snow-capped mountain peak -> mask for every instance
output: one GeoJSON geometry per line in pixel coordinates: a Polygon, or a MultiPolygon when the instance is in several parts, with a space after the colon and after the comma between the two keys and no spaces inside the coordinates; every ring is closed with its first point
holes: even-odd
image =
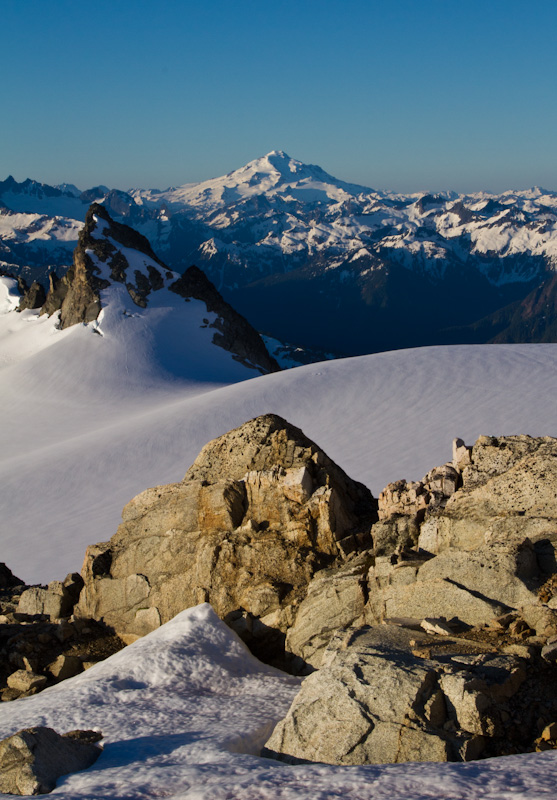
{"type": "MultiPolygon", "coordinates": [[[[115,221],[103,206],[93,203],[88,211],[73,257],[73,264],[62,278],[51,275],[47,299],[36,304],[24,303],[19,308],[40,308],[40,316],[58,316],[61,331],[84,323],[101,336],[130,338],[134,331],[142,338],[153,339],[155,329],[168,328],[159,338],[166,342],[159,363],[168,362],[168,350],[175,354],[173,372],[179,371],[186,357],[182,350],[192,346],[205,353],[206,362],[214,361],[215,350],[228,351],[224,360],[219,352],[216,357],[227,369],[231,359],[245,369],[239,371],[232,363],[232,374],[254,370],[262,372],[276,371],[280,368],[269,355],[262,340],[248,322],[224,301],[216,289],[201,271],[192,265],[182,276],[170,270],[154,253],[147,239],[131,227],[115,221]]],[[[24,300],[29,300],[25,291],[24,300]]]]}
{"type": "Polygon", "coordinates": [[[297,160],[280,150],[274,150],[223,176],[195,184],[188,184],[161,192],[150,190],[138,190],[130,192],[137,203],[153,207],[163,205],[174,209],[186,207],[206,211],[214,211],[263,196],[270,200],[292,201],[310,204],[321,203],[338,203],[371,191],[365,187],[340,181],[315,165],[309,165],[297,160]]]}

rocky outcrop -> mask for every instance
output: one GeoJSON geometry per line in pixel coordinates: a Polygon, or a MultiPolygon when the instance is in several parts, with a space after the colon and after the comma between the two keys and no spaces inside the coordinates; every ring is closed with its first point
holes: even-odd
{"type": "MultiPolygon", "coordinates": [[[[460,440],[454,440],[450,485],[446,485],[448,464],[440,487],[444,496],[431,503],[422,503],[419,509],[407,502],[408,492],[398,491],[399,503],[380,501],[381,522],[373,528],[376,560],[369,574],[369,621],[392,616],[422,616],[426,614],[454,616],[470,624],[487,623],[496,613],[539,605],[538,592],[541,586],[557,569],[557,440],[550,437],[534,438],[528,436],[490,437],[482,436],[471,449],[460,440]],[[406,499],[408,524],[401,526],[401,502],[406,499]]],[[[421,485],[432,486],[430,472],[421,485]]],[[[427,496],[424,491],[415,497],[427,496]]]]}
{"type": "Polygon", "coordinates": [[[30,287],[25,286],[23,293],[18,306],[17,311],[22,311],[28,309],[34,309],[41,308],[45,302],[46,298],[46,293],[43,286],[37,281],[33,281],[30,287]]]}
{"type": "Polygon", "coordinates": [[[205,446],[181,483],[150,489],[133,499],[123,511],[123,523],[111,541],[89,547],[82,572],[85,584],[77,610],[80,615],[104,621],[129,641],[157,627],[184,608],[206,600],[267,660],[279,659],[283,651],[294,657],[288,665],[298,671],[320,667],[323,654],[335,632],[342,626],[408,619],[414,624],[431,617],[465,627],[489,625],[494,618],[515,612],[532,637],[557,635],[557,600],[550,578],[554,572],[557,513],[553,460],[557,452],[556,439],[523,437],[481,438],[472,449],[455,439],[452,462],[429,472],[421,482],[391,484],[381,496],[378,520],[374,501],[362,486],[354,483],[297,429],[272,414],[251,421],[205,446]]]}
{"type": "Polygon", "coordinates": [[[411,482],[400,480],[388,485],[379,496],[379,520],[389,519],[395,515],[416,516],[424,516],[426,509],[445,506],[449,497],[455,493],[460,483],[460,472],[451,462],[430,471],[421,481],[411,482]]]}
{"type": "Polygon", "coordinates": [[[122,648],[123,642],[104,626],[92,620],[76,619],[72,613],[83,583],[79,574],[73,573],[63,581],[52,581],[46,587],[25,585],[4,565],[0,565],[0,701],[8,701],[33,695],[45,688],[78,673],[122,648]]]}
{"type": "Polygon", "coordinates": [[[315,576],[309,585],[306,596],[301,602],[293,623],[289,628],[286,635],[286,650],[301,658],[296,671],[304,672],[307,665],[316,668],[320,666],[323,655],[335,633],[349,625],[364,624],[366,604],[368,598],[367,575],[373,559],[369,551],[352,557],[341,567],[320,570],[315,576]]]}
{"type": "Polygon", "coordinates": [[[0,590],[13,588],[14,587],[23,585],[23,581],[15,576],[6,564],[0,561],[0,590]]]}
{"type": "Polygon", "coordinates": [[[45,299],[40,311],[40,315],[46,315],[50,316],[60,310],[65,297],[68,291],[68,282],[65,275],[61,279],[54,271],[48,274],[49,287],[45,299]]]}
{"type": "Polygon", "coordinates": [[[103,750],[94,743],[103,737],[94,731],[74,731],[61,735],[52,729],[45,727],[36,727],[22,730],[0,741],[0,792],[17,795],[36,795],[50,792],[55,788],[57,779],[64,774],[80,771],[90,767],[97,759],[103,750]]]}
{"type": "Polygon", "coordinates": [[[213,339],[213,343],[234,354],[234,358],[246,365],[261,368],[267,372],[273,372],[281,370],[275,359],[270,356],[260,336],[245,318],[237,312],[222,297],[216,288],[201,269],[195,266],[190,266],[179,279],[168,288],[185,298],[194,298],[202,301],[206,304],[208,312],[213,312],[217,314],[217,319],[209,325],[216,330],[213,339]]]}
{"type": "Polygon", "coordinates": [[[287,648],[315,668],[319,668],[324,649],[334,632],[337,600],[342,595],[347,599],[342,605],[342,624],[356,624],[359,619],[374,625],[390,619],[409,619],[416,623],[427,617],[452,619],[469,626],[488,625],[496,617],[512,612],[519,613],[532,637],[557,635],[557,586],[551,576],[557,573],[556,558],[557,534],[557,440],[547,437],[512,436],[495,438],[481,436],[472,449],[455,439],[452,462],[429,472],[421,482],[398,481],[389,485],[379,497],[379,520],[372,526],[373,552],[350,571],[351,564],[316,574],[287,636],[287,648]]]}
{"type": "Polygon", "coordinates": [[[64,581],[51,581],[46,588],[38,586],[31,587],[22,592],[19,599],[18,612],[29,615],[45,615],[52,620],[70,616],[83,586],[83,579],[76,572],[68,575],[64,581]]]}
{"type": "Polygon", "coordinates": [[[163,274],[168,270],[153,252],[147,239],[129,227],[113,220],[102,205],[93,203],[88,210],[73,258],[73,263],[67,273],[59,280],[53,278],[50,289],[43,307],[43,312],[51,314],[60,309],[60,325],[62,329],[83,322],[91,322],[97,318],[102,307],[100,293],[114,281],[125,284],[133,301],[142,308],[146,306],[145,298],[153,289],[161,288],[164,283],[163,274]],[[161,268],[151,265],[147,276],[142,271],[132,269],[122,249],[135,250],[157,264],[161,268]]]}
{"type": "Polygon", "coordinates": [[[511,721],[523,704],[529,703],[526,683],[528,660],[513,654],[467,652],[466,643],[453,639],[443,654],[432,656],[427,648],[435,639],[427,634],[387,625],[374,628],[352,629],[338,635],[325,653],[322,668],[306,678],[285,719],[278,723],[262,754],[291,763],[314,761],[340,765],[418,761],[467,761],[485,755],[512,751],[514,741],[531,740],[536,736],[537,722],[525,714],[521,731],[511,721]]]}
{"type": "Polygon", "coordinates": [[[481,436],[472,448],[471,463],[462,470],[462,487],[446,504],[442,510],[432,512],[420,531],[419,546],[436,554],[450,547],[469,551],[491,540],[503,539],[512,540],[528,537],[535,547],[538,555],[544,562],[541,566],[545,572],[555,571],[557,539],[555,523],[557,519],[557,440],[550,437],[534,438],[526,436],[493,437],[481,436]]]}
{"type": "Polygon", "coordinates": [[[232,353],[234,358],[243,364],[264,373],[281,370],[277,363],[269,354],[260,336],[251,325],[226,302],[201,270],[192,266],[181,276],[171,271],[154,253],[147,239],[129,226],[114,221],[103,204],[93,203],[88,210],[73,257],[73,264],[60,280],[54,273],[49,276],[50,287],[46,298],[39,296],[40,287],[34,285],[24,293],[18,309],[42,306],[41,313],[51,315],[60,311],[60,328],[97,320],[102,307],[101,292],[115,283],[125,286],[133,303],[141,308],[147,308],[151,294],[165,288],[170,289],[185,300],[198,299],[206,305],[207,313],[218,315],[214,321],[205,320],[206,325],[215,329],[212,343],[232,353]]]}
{"type": "Polygon", "coordinates": [[[370,548],[369,528],[376,517],[376,504],[368,490],[351,479],[299,430],[276,415],[266,415],[250,421],[205,446],[181,483],[149,489],[132,500],[123,510],[123,522],[112,540],[87,549],[82,575],[85,584],[77,610],[80,615],[103,620],[129,641],[154,629],[185,608],[206,601],[257,649],[257,640],[265,642],[267,661],[274,646],[277,658],[284,649],[284,637],[316,571],[344,562],[349,553],[370,548]]]}

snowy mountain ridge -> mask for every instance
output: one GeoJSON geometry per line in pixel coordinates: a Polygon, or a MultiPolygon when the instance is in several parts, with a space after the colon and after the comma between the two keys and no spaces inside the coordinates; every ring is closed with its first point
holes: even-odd
{"type": "Polygon", "coordinates": [[[263,195],[281,199],[285,202],[300,200],[305,203],[320,202],[342,202],[351,197],[371,192],[368,188],[339,181],[316,165],[307,165],[292,158],[282,151],[275,150],[222,177],[161,191],[130,190],[131,195],[139,205],[147,204],[153,207],[160,207],[163,202],[170,208],[188,207],[200,210],[202,215],[247,199],[263,195]]]}
{"type": "Polygon", "coordinates": [[[538,188],[494,194],[483,192],[465,195],[450,192],[406,195],[379,191],[341,181],[314,165],[306,165],[277,149],[222,177],[160,191],[137,189],[122,191],[99,186],[76,195],[70,187],[40,189],[32,182],[14,185],[13,179],[0,184],[0,266],[29,280],[70,265],[69,255],[89,202],[100,202],[116,220],[126,221],[143,234],[172,270],[180,273],[196,262],[231,303],[266,335],[308,347],[346,354],[456,341],[449,329],[458,329],[461,343],[477,341],[477,328],[470,332],[467,327],[515,302],[521,302],[537,285],[551,277],[557,267],[557,193],[538,188]],[[310,303],[319,307],[306,319],[310,303]]]}
{"type": "MultiPolygon", "coordinates": [[[[165,190],[129,189],[126,193],[99,186],[76,197],[77,187],[67,183],[54,188],[28,179],[19,185],[11,176],[0,184],[0,199],[4,206],[2,240],[10,246],[10,227],[22,232],[21,220],[11,219],[10,211],[82,220],[89,203],[101,200],[114,215],[131,218],[160,253],[172,253],[184,238],[184,227],[193,222],[199,241],[194,252],[209,262],[220,254],[237,266],[224,278],[220,288],[236,285],[250,279],[249,261],[257,254],[260,274],[275,271],[274,258],[282,256],[281,272],[315,257],[329,264],[340,258],[351,261],[372,254],[392,257],[409,269],[430,270],[434,276],[439,274],[438,260],[468,262],[472,256],[479,256],[479,268],[492,284],[528,280],[540,271],[538,266],[521,271],[491,268],[490,260],[516,255],[543,257],[553,268],[557,263],[557,193],[537,188],[494,194],[483,192],[465,195],[449,192],[433,195],[383,192],[338,180],[317,166],[303,164],[281,151],[273,151],[222,177],[165,190]]],[[[43,239],[61,239],[56,229],[44,232],[43,239]]],[[[31,228],[38,221],[29,219],[26,225],[31,228]]],[[[166,258],[174,267],[173,258],[166,258]]]]}

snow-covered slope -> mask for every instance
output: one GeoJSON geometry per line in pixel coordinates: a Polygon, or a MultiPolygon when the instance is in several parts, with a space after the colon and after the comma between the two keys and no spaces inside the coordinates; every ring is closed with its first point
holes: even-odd
{"type": "Polygon", "coordinates": [[[554,797],[557,760],[555,752],[457,764],[408,764],[356,767],[313,765],[289,766],[256,756],[276,721],[284,715],[299,686],[299,680],[257,662],[207,604],[183,612],[166,625],[84,673],[33,697],[1,705],[0,712],[0,738],[27,726],[46,725],[63,732],[80,728],[101,730],[105,750],[89,770],[61,777],[52,796],[67,800],[109,798],[131,800],[166,797],[172,800],[395,800],[540,800],[554,797]]]}
{"type": "MultiPolygon", "coordinates": [[[[314,364],[245,381],[253,373],[211,342],[211,329],[198,326],[197,311],[191,306],[194,320],[177,323],[164,304],[129,312],[118,294],[104,310],[100,325],[103,336],[93,334],[97,322],[57,331],[54,320],[30,311],[0,315],[0,406],[3,411],[2,446],[0,450],[3,538],[2,558],[23,580],[48,582],[80,567],[87,544],[108,539],[115,532],[123,505],[146,487],[181,479],[205,442],[261,413],[275,412],[299,426],[354,478],[363,481],[377,494],[390,480],[420,478],[428,469],[449,459],[452,439],[458,435],[471,442],[481,433],[557,434],[553,402],[557,389],[557,345],[482,346],[426,348],[314,364]]],[[[5,289],[0,308],[11,305],[5,289]]]]}
{"type": "MultiPolygon", "coordinates": [[[[274,411],[299,426],[351,475],[378,492],[390,479],[421,477],[429,468],[450,458],[452,437],[459,435],[470,444],[480,434],[526,433],[556,435],[557,344],[423,348],[320,363],[244,381],[248,370],[211,342],[211,330],[189,322],[173,328],[164,303],[132,308],[125,287],[105,304],[100,322],[57,329],[55,320],[31,311],[16,313],[15,281],[0,278],[0,358],[2,558],[22,579],[47,581],[79,568],[87,544],[109,538],[115,531],[123,504],[145,487],[180,479],[206,441],[258,414],[274,411]],[[160,362],[161,353],[180,345],[183,361],[170,354],[166,365],[160,362]]],[[[197,800],[394,800],[444,798],[455,800],[539,800],[553,797],[557,763],[553,752],[462,764],[416,764],[344,768],[315,765],[292,767],[258,758],[258,749],[297,691],[298,682],[258,663],[206,605],[186,611],[162,628],[81,675],[33,697],[0,705],[0,738],[25,726],[47,724],[62,732],[80,727],[101,729],[107,749],[89,771],[62,778],[53,795],[65,798],[167,798],[197,800]]]]}
{"type": "Polygon", "coordinates": [[[11,177],[0,183],[0,268],[31,278],[45,276],[47,268],[68,266],[68,254],[89,203],[101,201],[113,217],[129,222],[149,239],[154,250],[178,273],[197,262],[228,300],[263,333],[304,347],[344,354],[357,354],[417,345],[476,342],[478,333],[466,327],[527,295],[535,285],[553,273],[557,264],[557,192],[537,188],[494,195],[483,193],[460,195],[450,192],[433,195],[404,195],[377,191],[338,180],[317,166],[303,164],[282,151],[273,151],[224,176],[163,191],[134,189],[125,192],[100,186],[77,195],[73,186],[50,187],[28,180],[18,185],[11,177]]]}
{"type": "Polygon", "coordinates": [[[282,151],[272,151],[225,176],[164,191],[132,190],[131,194],[138,204],[159,207],[163,204],[168,208],[178,208],[189,207],[197,209],[204,215],[231,205],[239,201],[264,195],[268,198],[280,199],[284,202],[299,201],[304,203],[333,202],[337,203],[347,201],[352,197],[373,191],[363,186],[346,183],[335,178],[316,165],[307,165],[292,158],[282,151]]]}

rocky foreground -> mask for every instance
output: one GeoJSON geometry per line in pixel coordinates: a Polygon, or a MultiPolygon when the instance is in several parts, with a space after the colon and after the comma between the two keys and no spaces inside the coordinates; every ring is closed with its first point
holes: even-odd
{"type": "Polygon", "coordinates": [[[268,740],[264,754],[281,760],[355,764],[413,761],[458,761],[557,747],[557,439],[522,436],[481,437],[472,448],[455,439],[452,462],[431,470],[421,482],[398,481],[386,487],[377,501],[364,486],[353,481],[314,443],[280,417],[266,414],[207,444],[181,482],[146,490],[125,507],[121,526],[109,542],[89,546],[81,573],[42,587],[25,587],[6,569],[2,574],[1,645],[3,649],[2,700],[26,696],[75,673],[164,623],[185,608],[207,601],[261,659],[307,677],[288,714],[268,740]]]}

